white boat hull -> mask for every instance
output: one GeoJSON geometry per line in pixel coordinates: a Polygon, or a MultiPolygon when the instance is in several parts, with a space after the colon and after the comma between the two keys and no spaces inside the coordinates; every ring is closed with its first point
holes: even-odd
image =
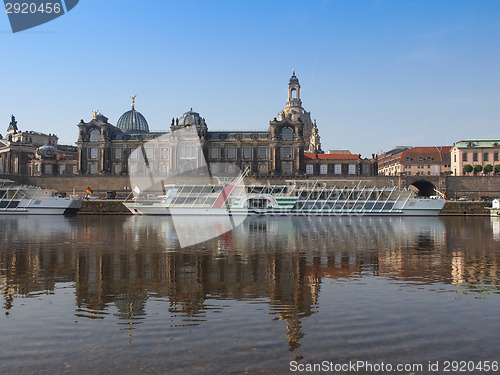
{"type": "Polygon", "coordinates": [[[81,207],[83,200],[79,198],[42,197],[44,198],[29,200],[21,200],[16,207],[9,207],[9,205],[3,208],[0,208],[0,215],[58,215],[76,213],[81,207]]]}
{"type": "Polygon", "coordinates": [[[264,208],[260,209],[236,208],[190,207],[170,207],[161,203],[147,203],[125,202],[123,203],[131,213],[138,215],[161,215],[159,216],[174,215],[207,216],[225,216],[229,215],[236,216],[251,216],[255,215],[262,216],[437,216],[442,209],[445,203],[445,199],[413,199],[406,202],[402,202],[400,206],[396,204],[393,209],[389,210],[300,210],[281,208],[264,208]]]}

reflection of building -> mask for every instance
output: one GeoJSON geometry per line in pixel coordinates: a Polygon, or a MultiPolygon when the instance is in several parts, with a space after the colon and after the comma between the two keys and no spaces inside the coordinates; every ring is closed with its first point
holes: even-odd
{"type": "Polygon", "coordinates": [[[378,174],[386,176],[436,176],[443,175],[450,171],[451,166],[450,155],[450,146],[439,146],[434,147],[399,147],[382,154],[378,158],[378,174]]]}
{"type": "Polygon", "coordinates": [[[284,332],[291,352],[299,347],[303,335],[304,319],[321,309],[320,290],[326,277],[330,281],[376,277],[400,280],[399,285],[469,283],[468,289],[474,292],[475,284],[481,287],[488,286],[497,293],[500,262],[496,248],[484,234],[484,221],[470,222],[459,218],[446,221],[417,218],[283,218],[251,218],[233,231],[205,243],[203,247],[182,250],[176,247],[172,221],[165,218],[149,217],[111,218],[99,221],[82,219],[78,221],[54,218],[52,222],[42,222],[32,216],[21,220],[3,217],[1,221],[2,233],[0,237],[0,279],[6,312],[10,312],[18,296],[55,289],[58,283],[74,283],[76,302],[75,316],[86,318],[118,319],[119,324],[148,319],[148,300],[155,297],[155,303],[165,303],[171,314],[171,325],[187,325],[200,324],[209,319],[211,299],[224,299],[223,305],[230,305],[230,301],[259,301],[266,304],[270,318],[284,321],[284,332]],[[37,235],[23,242],[18,241],[28,228],[37,235]],[[11,247],[14,242],[22,245],[22,249],[11,247]],[[55,242],[72,245],[54,247],[55,242]],[[112,316],[108,314],[116,308],[117,312],[112,316]]]}
{"type": "Polygon", "coordinates": [[[499,154],[500,152],[500,139],[469,139],[456,142],[451,149],[451,170],[455,176],[462,176],[466,174],[464,171],[464,166],[469,165],[473,167],[477,165],[481,166],[481,175],[484,171],[484,167],[487,165],[495,166],[500,164],[499,154]]]}
{"type": "Polygon", "coordinates": [[[61,146],[57,144],[58,140],[57,136],[53,134],[46,134],[30,131],[20,131],[17,126],[17,122],[13,115],[7,131],[7,135],[2,139],[0,139],[0,173],[9,174],[34,176],[49,175],[72,175],[77,174],[76,147],[70,146],[61,146]]]}
{"type": "Polygon", "coordinates": [[[107,118],[95,111],[92,120],[87,123],[82,120],[78,125],[79,129],[78,149],[80,174],[118,174],[131,172],[140,174],[142,170],[136,170],[133,161],[128,159],[136,148],[144,146],[144,155],[159,173],[183,172],[198,168],[202,165],[202,155],[215,174],[223,174],[233,168],[227,164],[237,165],[241,170],[249,168],[254,175],[323,175],[327,176],[342,175],[372,175],[372,163],[367,160],[362,160],[356,155],[339,155],[326,157],[321,148],[320,138],[317,125],[311,121],[310,113],[303,108],[300,96],[300,85],[294,71],[288,85],[288,97],[285,108],[270,122],[267,131],[209,131],[205,119],[191,109],[180,117],[171,121],[170,132],[151,132],[144,116],[135,110],[134,102],[131,110],[124,113],[115,126],[109,123],[107,118]],[[192,127],[196,128],[199,138],[201,150],[185,145],[176,146],[175,131],[192,127]],[[148,146],[147,140],[159,140],[155,146],[148,146]]]}

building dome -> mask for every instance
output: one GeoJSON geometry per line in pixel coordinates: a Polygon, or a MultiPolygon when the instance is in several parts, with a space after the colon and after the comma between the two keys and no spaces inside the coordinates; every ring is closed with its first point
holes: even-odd
{"type": "Polygon", "coordinates": [[[185,113],[179,118],[178,125],[184,126],[191,125],[196,125],[201,124],[201,118],[199,114],[200,113],[194,112],[191,107],[191,110],[185,113]]]}
{"type": "Polygon", "coordinates": [[[293,83],[297,84],[299,83],[298,79],[295,74],[295,69],[293,69],[293,73],[289,81],[290,83],[291,84],[295,84],[293,83]]]}
{"type": "Polygon", "coordinates": [[[57,155],[57,149],[55,146],[49,145],[48,144],[37,148],[36,153],[37,157],[39,158],[48,159],[55,158],[57,155]]]}
{"type": "Polygon", "coordinates": [[[124,132],[129,133],[149,133],[149,127],[147,122],[144,116],[140,112],[136,111],[133,106],[132,109],[124,113],[119,119],[116,126],[124,132]]]}

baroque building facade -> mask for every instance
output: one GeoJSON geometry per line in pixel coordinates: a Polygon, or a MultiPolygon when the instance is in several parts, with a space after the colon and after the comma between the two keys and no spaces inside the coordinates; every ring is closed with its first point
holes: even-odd
{"type": "Polygon", "coordinates": [[[147,167],[162,174],[187,172],[208,165],[212,173],[220,175],[230,172],[231,166],[235,165],[242,170],[248,169],[252,175],[288,175],[292,176],[313,175],[331,176],[338,175],[374,175],[373,162],[353,155],[339,154],[325,157],[321,145],[318,127],[311,119],[310,113],[303,108],[300,96],[300,85],[294,70],[288,84],[288,96],[285,107],[270,123],[266,130],[256,131],[210,131],[205,119],[192,109],[181,116],[172,120],[169,132],[151,132],[146,118],[135,109],[135,96],[132,97],[132,108],[121,116],[116,126],[110,124],[105,116],[94,110],[92,121],[79,123],[78,154],[78,169],[80,174],[139,174],[147,172],[142,161],[147,160],[147,167]],[[198,137],[191,145],[176,138],[177,130],[196,130],[198,137]]]}
{"type": "Polygon", "coordinates": [[[378,156],[378,175],[385,176],[437,176],[450,174],[451,168],[450,152],[451,146],[419,147],[399,146],[378,156]]]}
{"type": "Polygon", "coordinates": [[[473,172],[464,172],[464,166],[469,165],[476,169],[480,166],[481,171],[476,173],[486,174],[495,173],[500,173],[500,139],[467,139],[455,143],[451,149],[451,169],[454,176],[462,176],[473,172]],[[494,169],[488,173],[488,168],[484,168],[489,165],[494,169]]]}
{"type": "Polygon", "coordinates": [[[78,173],[77,161],[77,148],[73,146],[58,145],[58,137],[54,134],[47,134],[31,131],[22,131],[18,129],[17,122],[12,114],[5,138],[0,136],[0,173],[6,175],[37,176],[55,176],[53,175],[66,176],[75,175],[78,173]]]}

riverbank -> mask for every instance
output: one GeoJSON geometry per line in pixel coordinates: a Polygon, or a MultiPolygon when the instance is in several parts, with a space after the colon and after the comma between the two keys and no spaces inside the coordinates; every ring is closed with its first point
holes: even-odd
{"type": "MultiPolygon", "coordinates": [[[[84,201],[82,207],[78,213],[79,214],[117,215],[131,215],[131,214],[122,203],[122,200],[91,200],[87,201],[84,201]]],[[[470,202],[448,201],[439,215],[444,216],[488,216],[489,212],[484,208],[490,205],[490,204],[483,202],[470,202]]]]}

